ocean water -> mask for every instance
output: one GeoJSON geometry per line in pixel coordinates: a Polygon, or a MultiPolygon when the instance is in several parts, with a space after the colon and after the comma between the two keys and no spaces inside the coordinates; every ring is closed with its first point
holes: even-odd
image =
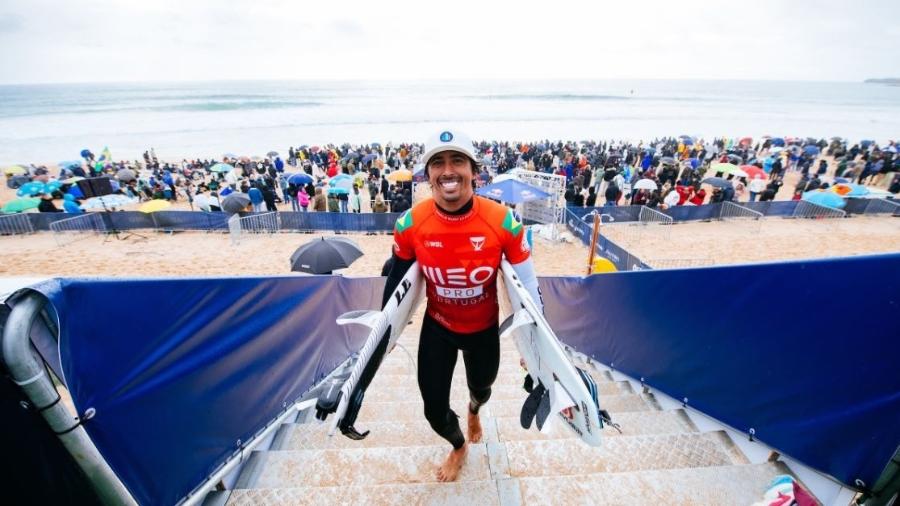
{"type": "Polygon", "coordinates": [[[76,158],[83,147],[98,153],[107,145],[115,158],[138,158],[143,151],[153,146],[160,158],[219,157],[227,151],[241,155],[262,155],[273,149],[286,154],[288,146],[305,144],[421,141],[434,131],[450,125],[465,130],[475,139],[527,140],[552,139],[640,139],[687,134],[703,137],[778,136],[846,137],[852,141],[872,139],[882,142],[900,137],[900,87],[879,84],[740,81],[631,80],[588,81],[487,81],[231,81],[225,82],[0,86],[0,166],[16,163],[53,163],[76,158]]]}

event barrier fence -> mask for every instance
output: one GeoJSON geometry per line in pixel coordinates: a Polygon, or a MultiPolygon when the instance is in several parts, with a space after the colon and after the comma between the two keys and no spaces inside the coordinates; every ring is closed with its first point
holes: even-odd
{"type": "Polygon", "coordinates": [[[819,205],[811,202],[800,200],[796,206],[792,217],[803,219],[822,219],[845,218],[847,213],[841,210],[819,205]]]}
{"type": "Polygon", "coordinates": [[[864,214],[889,214],[893,216],[900,216],[900,203],[883,199],[868,199],[864,214]]]}
{"type": "Polygon", "coordinates": [[[763,214],[759,212],[731,202],[723,202],[721,206],[719,219],[723,221],[738,222],[741,224],[741,232],[751,232],[755,233],[761,230],[763,214]]]}
{"type": "MultiPolygon", "coordinates": [[[[162,231],[227,231],[228,214],[221,212],[177,211],[160,211],[149,214],[134,211],[102,212],[110,227],[118,230],[151,229],[162,231]]],[[[281,219],[281,231],[303,231],[329,230],[372,233],[391,231],[399,213],[366,213],[278,212],[281,219]]],[[[699,206],[677,206],[658,212],[672,218],[674,222],[720,219],[722,204],[708,204],[699,206]]],[[[844,210],[848,214],[890,214],[899,215],[894,205],[900,205],[900,201],[888,199],[847,198],[844,210]]],[[[599,212],[611,216],[616,223],[640,222],[643,206],[604,206],[600,207],[567,207],[566,210],[580,217],[592,212],[599,212]]],[[[765,217],[792,217],[800,201],[768,201],[764,202],[742,202],[740,206],[760,213],[765,217]]],[[[65,213],[23,213],[34,231],[48,231],[50,223],[71,217],[65,213]]]]}
{"type": "MultiPolygon", "coordinates": [[[[245,454],[244,446],[363,345],[367,332],[360,326],[337,326],[336,318],[349,310],[380,308],[383,278],[350,278],[339,276],[300,276],[272,278],[252,277],[188,279],[53,279],[34,288],[48,297],[46,321],[58,322],[58,326],[28,325],[34,346],[58,377],[64,379],[83,428],[112,470],[138,504],[177,504],[229,460],[245,454]],[[97,307],[128,313],[128,339],[122,339],[122,326],[110,324],[109,318],[97,317],[97,307]],[[148,307],[153,311],[130,311],[134,307],[148,307]]],[[[6,300],[13,310],[24,297],[6,300]]]]}
{"type": "Polygon", "coordinates": [[[280,229],[279,222],[279,217],[277,212],[265,212],[267,213],[255,214],[243,217],[236,215],[231,216],[228,221],[230,239],[232,245],[236,245],[240,243],[242,238],[254,237],[263,234],[273,234],[278,233],[280,229]]]}
{"type": "Polygon", "coordinates": [[[34,228],[31,222],[25,214],[11,214],[9,215],[0,215],[0,235],[14,235],[29,234],[34,232],[34,228]]]}
{"type": "Polygon", "coordinates": [[[873,487],[900,444],[900,381],[894,357],[900,356],[900,340],[896,339],[896,302],[900,297],[900,254],[775,263],[721,266],[707,269],[663,270],[597,276],[540,278],[546,315],[561,340],[578,351],[657,390],[773,448],[783,454],[858,490],[873,487]],[[769,301],[786,294],[785,280],[796,280],[805,295],[784,303],[766,304],[764,318],[749,316],[754,301],[769,301]],[[866,315],[865,330],[861,332],[859,319],[842,316],[831,318],[797,318],[797,314],[822,315],[866,315]],[[584,307],[604,308],[599,311],[583,311],[584,307]],[[714,307],[697,301],[707,301],[715,299],[714,307]],[[666,303],[642,304],[650,299],[666,303]]]}
{"type": "Polygon", "coordinates": [[[90,236],[85,232],[96,234],[106,231],[106,226],[101,217],[98,213],[85,213],[74,217],[61,220],[51,223],[50,226],[55,241],[58,246],[62,246],[90,236]]]}
{"type": "MultiPolygon", "coordinates": [[[[578,351],[657,390],[857,490],[873,486],[899,444],[900,380],[891,357],[900,356],[892,305],[900,296],[900,254],[720,267],[709,269],[647,271],[608,276],[540,278],[547,317],[561,340],[578,351]],[[766,300],[784,291],[784,279],[802,279],[805,297],[767,307],[766,320],[779,323],[769,330],[747,320],[747,301],[766,300]],[[854,318],[801,319],[796,314],[868,314],[865,333],[854,318]],[[710,305],[696,303],[716,294],[715,318],[710,318],[710,305]],[[895,279],[873,285],[887,273],[895,279]],[[652,298],[666,304],[640,304],[652,298]],[[585,306],[604,308],[600,311],[582,311],[585,306]]],[[[175,504],[217,472],[225,461],[243,454],[244,446],[356,350],[365,338],[365,328],[336,325],[335,319],[345,311],[379,307],[384,279],[334,276],[302,276],[271,278],[139,279],[55,279],[34,287],[49,298],[47,329],[26,325],[35,347],[69,390],[83,429],[138,504],[175,504]],[[86,318],[100,307],[154,307],[153,311],[129,312],[129,339],[122,339],[121,329],[104,318],[86,318]]],[[[6,301],[16,313],[17,297],[6,301]]]]}

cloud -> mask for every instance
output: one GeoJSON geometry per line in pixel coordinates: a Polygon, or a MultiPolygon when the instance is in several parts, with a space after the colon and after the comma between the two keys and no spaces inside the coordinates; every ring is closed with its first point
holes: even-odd
{"type": "Polygon", "coordinates": [[[23,30],[24,26],[23,20],[20,16],[13,14],[0,14],[0,34],[9,34],[18,32],[23,30]]]}

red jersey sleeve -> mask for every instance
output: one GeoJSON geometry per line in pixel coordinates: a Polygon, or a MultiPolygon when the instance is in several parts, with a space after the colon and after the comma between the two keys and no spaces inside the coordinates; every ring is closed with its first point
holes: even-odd
{"type": "Polygon", "coordinates": [[[412,210],[410,209],[403,213],[396,221],[393,234],[394,240],[393,252],[400,258],[404,260],[411,260],[415,258],[415,253],[414,246],[411,240],[411,235],[410,230],[413,224],[412,210]]]}
{"type": "Polygon", "coordinates": [[[516,219],[511,209],[507,209],[503,224],[504,231],[507,232],[506,239],[503,243],[503,252],[507,260],[512,264],[518,264],[530,258],[530,249],[527,240],[525,227],[516,219]]]}

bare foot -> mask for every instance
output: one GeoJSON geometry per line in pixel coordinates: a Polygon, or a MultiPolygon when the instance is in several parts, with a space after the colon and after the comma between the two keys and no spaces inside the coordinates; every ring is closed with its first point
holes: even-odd
{"type": "Polygon", "coordinates": [[[480,418],[478,414],[474,414],[469,411],[468,414],[468,439],[470,443],[478,443],[482,440],[483,432],[482,427],[480,423],[480,418]]]}
{"type": "Polygon", "coordinates": [[[453,449],[450,453],[445,461],[441,465],[437,473],[437,479],[441,482],[448,482],[455,481],[457,478],[464,462],[467,451],[467,444],[465,444],[459,449],[453,449]]]}

